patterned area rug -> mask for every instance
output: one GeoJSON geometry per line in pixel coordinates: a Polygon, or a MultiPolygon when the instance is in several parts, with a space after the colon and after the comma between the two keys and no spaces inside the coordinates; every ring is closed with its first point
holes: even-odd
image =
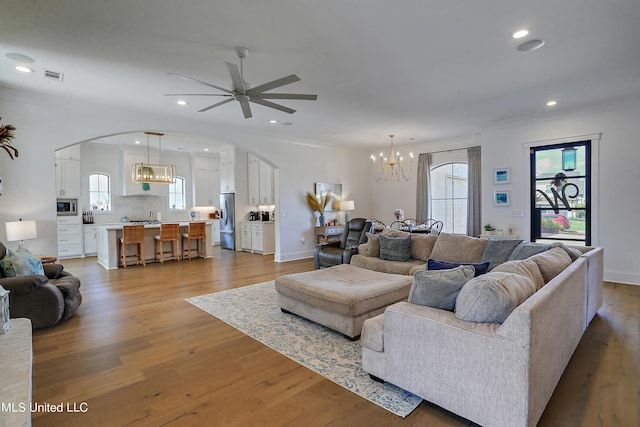
{"type": "Polygon", "coordinates": [[[419,405],[422,399],[389,383],[381,384],[370,379],[368,375],[361,367],[361,341],[349,341],[339,333],[315,323],[294,315],[282,313],[277,303],[276,293],[273,281],[257,284],[186,299],[190,303],[262,343],[306,367],[366,399],[401,417],[406,417],[419,405]]]}

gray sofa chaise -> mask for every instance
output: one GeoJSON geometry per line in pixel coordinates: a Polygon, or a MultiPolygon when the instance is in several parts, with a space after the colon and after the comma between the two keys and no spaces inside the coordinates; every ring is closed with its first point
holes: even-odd
{"type": "MultiPolygon", "coordinates": [[[[494,266],[492,271],[464,282],[455,299],[455,308],[448,310],[434,307],[433,301],[416,301],[416,295],[432,297],[430,293],[420,294],[420,286],[429,283],[428,272],[416,273],[408,302],[399,302],[387,307],[384,313],[364,322],[362,333],[362,368],[374,377],[394,384],[448,410],[483,426],[513,427],[536,426],[563,372],[587,327],[602,303],[603,249],[595,247],[577,248],[555,247],[523,259],[516,259],[494,266]]],[[[516,250],[522,258],[527,251],[540,249],[520,244],[516,250]]]]}

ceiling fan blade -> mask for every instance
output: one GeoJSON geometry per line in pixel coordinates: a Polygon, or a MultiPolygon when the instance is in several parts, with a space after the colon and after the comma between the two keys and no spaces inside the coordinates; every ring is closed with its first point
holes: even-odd
{"type": "Polygon", "coordinates": [[[317,100],[317,95],[307,94],[295,94],[273,93],[262,93],[256,96],[261,99],[281,99],[302,100],[317,100]]]}
{"type": "Polygon", "coordinates": [[[251,118],[252,114],[251,109],[249,103],[250,99],[248,95],[239,94],[241,95],[236,95],[235,99],[239,102],[243,112],[245,119],[251,118]]]}
{"type": "Polygon", "coordinates": [[[268,82],[258,86],[254,87],[247,91],[247,94],[254,95],[283,86],[302,80],[294,74],[288,76],[268,82]]]}
{"type": "Polygon", "coordinates": [[[216,96],[231,97],[234,95],[230,94],[212,94],[194,93],[190,93],[188,94],[164,94],[164,96],[216,96]]]}
{"type": "Polygon", "coordinates": [[[245,94],[246,90],[243,79],[236,64],[225,62],[231,77],[234,87],[237,92],[241,94],[245,94]]]}
{"type": "Polygon", "coordinates": [[[220,106],[227,103],[234,101],[233,97],[228,99],[224,100],[215,104],[211,105],[200,110],[197,112],[204,112],[216,107],[220,106]]]}
{"type": "Polygon", "coordinates": [[[253,97],[252,99],[251,97],[251,102],[252,102],[265,106],[279,110],[287,113],[292,114],[296,112],[296,110],[275,103],[262,99],[253,97]]]}
{"type": "Polygon", "coordinates": [[[209,83],[193,78],[175,73],[166,73],[169,75],[175,76],[181,78],[189,80],[194,81],[203,85],[214,88],[233,95],[233,93],[231,90],[209,83]]]}

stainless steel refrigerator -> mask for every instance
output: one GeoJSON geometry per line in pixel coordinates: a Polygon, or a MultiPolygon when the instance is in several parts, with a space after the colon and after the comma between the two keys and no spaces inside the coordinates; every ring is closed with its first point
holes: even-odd
{"type": "Polygon", "coordinates": [[[235,250],[235,194],[232,193],[220,194],[221,219],[220,222],[220,243],[222,248],[227,249],[235,250]]]}

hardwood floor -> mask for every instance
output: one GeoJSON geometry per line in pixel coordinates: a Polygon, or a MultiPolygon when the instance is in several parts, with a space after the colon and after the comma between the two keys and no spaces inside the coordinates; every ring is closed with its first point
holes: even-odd
{"type": "MultiPolygon", "coordinates": [[[[53,328],[33,332],[33,399],[35,403],[68,404],[79,412],[33,413],[33,426],[255,426],[354,426],[365,425],[440,426],[466,426],[469,422],[425,402],[405,419],[393,415],[279,354],[184,301],[188,297],[270,280],[280,275],[313,269],[312,259],[275,264],[272,257],[216,249],[213,259],[172,262],[108,271],[97,265],[94,258],[64,261],[65,268],[82,280],[83,302],[75,316],[53,328]]],[[[539,426],[639,426],[640,287],[607,283],[603,306],[584,336],[542,417],[539,426]]]]}

